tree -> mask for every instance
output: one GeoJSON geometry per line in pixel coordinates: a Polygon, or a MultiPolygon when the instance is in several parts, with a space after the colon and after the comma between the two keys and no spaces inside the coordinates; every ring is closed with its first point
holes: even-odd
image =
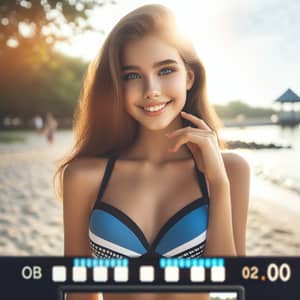
{"type": "Polygon", "coordinates": [[[14,0],[0,0],[0,56],[7,50],[7,47],[15,48],[19,46],[30,44],[35,46],[31,49],[35,51],[40,47],[45,47],[50,49],[57,41],[66,40],[70,37],[92,29],[91,25],[88,22],[88,18],[91,11],[108,3],[115,4],[115,1],[99,0],[14,0]]]}
{"type": "Polygon", "coordinates": [[[215,108],[219,116],[224,119],[232,119],[236,118],[239,114],[243,114],[245,117],[250,118],[270,118],[271,115],[275,113],[274,109],[271,108],[253,107],[241,101],[237,100],[229,102],[227,105],[214,105],[215,108]]]}
{"type": "Polygon", "coordinates": [[[57,42],[68,41],[71,37],[87,31],[92,30],[88,20],[91,10],[109,4],[115,4],[115,1],[103,0],[15,0],[0,0],[0,119],[5,115],[17,115],[21,117],[27,117],[42,110],[52,109],[70,116],[78,96],[80,83],[85,67],[84,63],[75,59],[67,58],[55,52],[54,46],[57,42]]]}

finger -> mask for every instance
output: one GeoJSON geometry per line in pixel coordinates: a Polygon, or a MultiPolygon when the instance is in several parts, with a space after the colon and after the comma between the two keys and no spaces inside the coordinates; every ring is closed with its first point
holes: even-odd
{"type": "Polygon", "coordinates": [[[182,117],[190,121],[199,128],[200,128],[212,131],[212,129],[204,122],[205,121],[193,115],[182,111],[181,113],[182,117]]]}
{"type": "Polygon", "coordinates": [[[204,129],[188,127],[185,127],[174,131],[170,133],[167,133],[166,136],[170,138],[173,137],[180,136],[178,135],[189,133],[187,132],[192,132],[197,134],[198,133],[206,135],[211,135],[212,133],[212,131],[204,130],[204,129]]]}
{"type": "Polygon", "coordinates": [[[188,133],[179,137],[174,146],[175,147],[170,148],[170,151],[175,152],[184,144],[191,142],[195,144],[200,146],[202,144],[208,140],[206,139],[210,136],[203,136],[198,134],[190,133],[192,132],[188,133]]]}

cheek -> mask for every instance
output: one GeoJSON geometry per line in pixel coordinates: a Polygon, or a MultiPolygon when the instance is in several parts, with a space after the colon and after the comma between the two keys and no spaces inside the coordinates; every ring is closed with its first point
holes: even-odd
{"type": "Polygon", "coordinates": [[[182,98],[183,96],[185,101],[186,90],[186,86],[185,79],[183,76],[174,76],[171,78],[172,77],[167,78],[164,82],[164,88],[165,92],[174,97],[179,97],[182,98]]]}
{"type": "Polygon", "coordinates": [[[124,95],[127,108],[128,108],[128,106],[134,103],[138,100],[140,99],[141,91],[141,87],[140,89],[139,85],[131,83],[126,85],[123,90],[124,95]]]}
{"type": "Polygon", "coordinates": [[[125,95],[129,95],[127,96],[132,97],[140,96],[140,95],[142,92],[142,82],[140,81],[133,81],[126,84],[124,91],[125,91],[125,95]]]}

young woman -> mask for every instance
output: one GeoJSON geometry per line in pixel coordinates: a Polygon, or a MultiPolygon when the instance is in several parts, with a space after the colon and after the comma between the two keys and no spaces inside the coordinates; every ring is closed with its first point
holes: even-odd
{"type": "MultiPolygon", "coordinates": [[[[221,151],[217,131],[219,127],[215,112],[207,101],[205,71],[191,43],[179,30],[173,15],[168,9],[160,5],[147,5],[135,10],[120,20],[108,36],[96,60],[90,64],[85,80],[75,124],[76,142],[72,153],[61,165],[58,171],[60,177],[64,211],[64,225],[65,255],[73,256],[120,257],[185,257],[245,255],[245,233],[249,192],[249,166],[243,158],[235,154],[221,151]]],[[[152,300],[162,298],[159,294],[132,294],[104,294],[104,300],[120,299],[129,300],[152,300]]],[[[208,299],[208,295],[181,294],[164,294],[163,299],[208,299]]],[[[75,295],[69,295],[68,300],[97,300],[97,294],[75,295]]]]}

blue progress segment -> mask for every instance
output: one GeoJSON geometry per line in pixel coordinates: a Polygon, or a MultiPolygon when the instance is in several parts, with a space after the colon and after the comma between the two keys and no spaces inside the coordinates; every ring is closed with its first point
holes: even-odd
{"type": "MultiPolygon", "coordinates": [[[[161,258],[159,262],[160,268],[173,267],[183,268],[200,267],[208,268],[217,267],[225,267],[225,262],[224,258],[161,258]]],[[[110,268],[121,267],[128,267],[129,263],[129,259],[110,258],[104,259],[106,258],[73,258],[73,267],[82,267],[91,268],[101,266],[110,268]]]]}
{"type": "Polygon", "coordinates": [[[173,267],[183,268],[200,267],[208,268],[217,267],[224,267],[225,263],[224,258],[161,258],[159,263],[160,267],[160,268],[173,267]]]}
{"type": "Polygon", "coordinates": [[[120,259],[114,258],[110,259],[96,258],[74,258],[73,261],[73,267],[81,267],[92,268],[101,266],[110,268],[119,267],[128,267],[128,259],[120,259]]]}

